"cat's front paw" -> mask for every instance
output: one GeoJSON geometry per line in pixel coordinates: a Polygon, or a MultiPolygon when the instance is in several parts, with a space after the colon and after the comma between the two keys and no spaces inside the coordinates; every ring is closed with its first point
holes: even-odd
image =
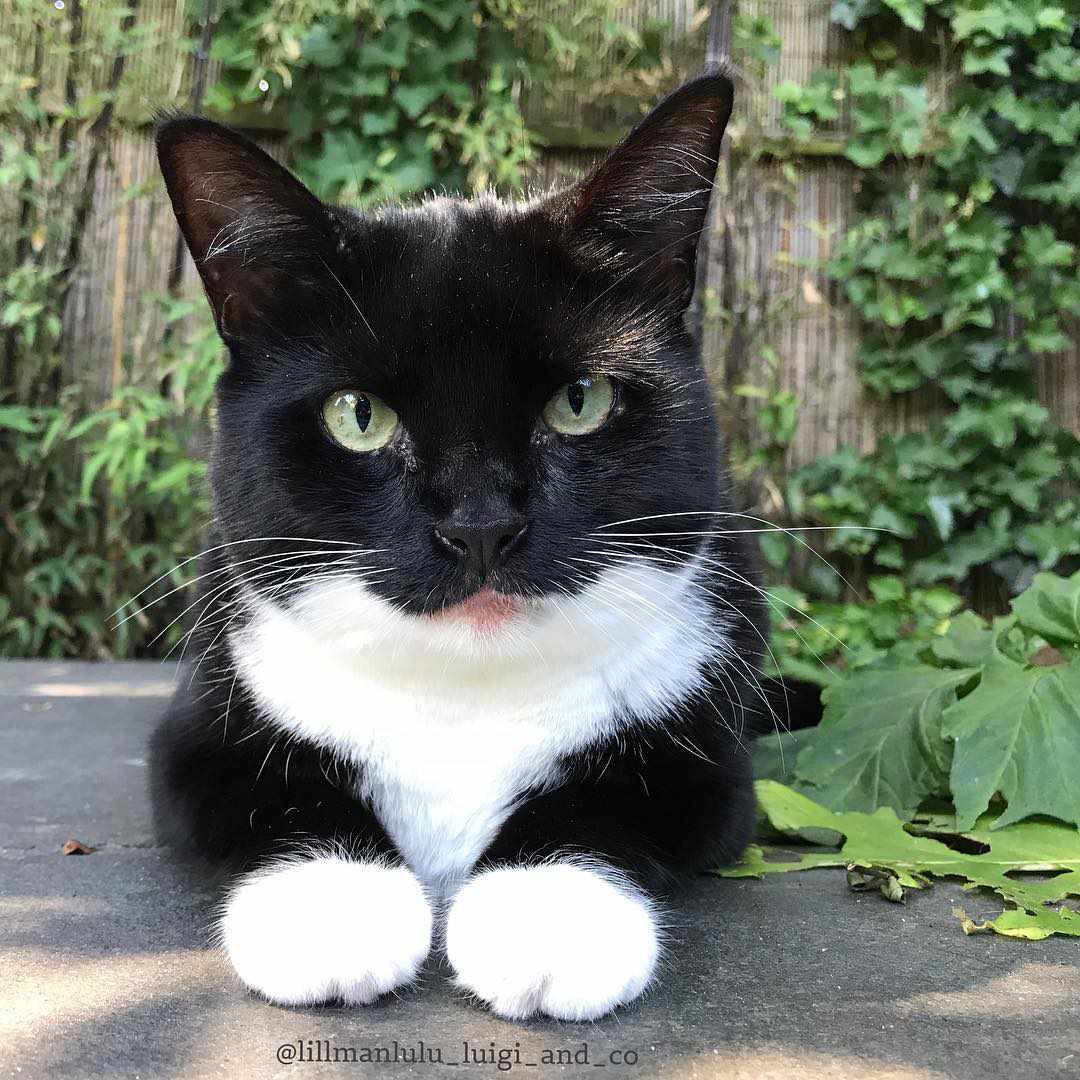
{"type": "Polygon", "coordinates": [[[414,978],[430,949],[433,913],[418,880],[408,869],[326,855],[276,864],[246,876],[231,891],[219,929],[221,941],[237,974],[247,986],[280,1005],[301,1005],[332,1001],[363,1005],[414,978]]]}
{"type": "Polygon", "coordinates": [[[500,868],[479,874],[458,893],[449,912],[446,931],[447,954],[461,986],[483,999],[497,1015],[520,1020],[538,1012],[564,1020],[594,1019],[637,997],[651,981],[660,953],[655,915],[650,904],[635,889],[600,869],[564,862],[525,867],[500,868]]]}

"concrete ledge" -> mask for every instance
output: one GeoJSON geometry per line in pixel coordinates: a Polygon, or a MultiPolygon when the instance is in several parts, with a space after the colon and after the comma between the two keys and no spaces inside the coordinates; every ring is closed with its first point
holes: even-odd
{"type": "Polygon", "coordinates": [[[206,941],[215,897],[191,884],[151,840],[144,789],[146,736],[170,686],[172,670],[158,665],[0,663],[0,1006],[0,1075],[23,1078],[372,1076],[456,1077],[517,1075],[651,1077],[813,1078],[1036,1078],[1080,1075],[1080,955],[1071,941],[1019,942],[988,936],[965,939],[950,911],[961,891],[941,886],[901,907],[848,891],[842,873],[820,872],[777,877],[766,882],[703,880],[673,910],[672,961],[661,986],[631,1009],[595,1024],[506,1024],[456,994],[441,963],[431,962],[420,985],[368,1009],[278,1009],[247,995],[206,941]],[[62,856],[59,847],[72,836],[100,849],[90,856],[62,856]],[[425,1060],[411,1062],[423,1042],[425,1060]]]}

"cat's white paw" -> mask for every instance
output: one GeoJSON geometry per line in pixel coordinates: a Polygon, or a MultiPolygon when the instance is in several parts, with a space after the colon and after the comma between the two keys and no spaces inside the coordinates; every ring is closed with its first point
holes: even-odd
{"type": "Polygon", "coordinates": [[[648,901],[614,874],[568,861],[533,866],[501,868],[482,873],[463,886],[449,910],[446,932],[447,955],[457,974],[458,984],[487,1002],[495,1014],[519,1020],[538,1012],[566,1020],[594,1019],[637,997],[650,984],[660,953],[655,915],[648,901]]]}
{"type": "Polygon", "coordinates": [[[326,855],[280,863],[247,875],[230,893],[219,928],[221,941],[236,972],[246,985],[274,1002],[288,1006],[332,1001],[363,1005],[413,978],[430,950],[433,912],[418,880],[408,869],[326,855]]]}

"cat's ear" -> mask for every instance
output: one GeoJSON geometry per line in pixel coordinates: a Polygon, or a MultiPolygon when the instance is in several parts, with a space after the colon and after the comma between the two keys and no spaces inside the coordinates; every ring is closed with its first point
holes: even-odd
{"type": "Polygon", "coordinates": [[[569,202],[563,204],[573,240],[602,256],[612,252],[628,272],[637,274],[671,302],[685,308],[693,291],[698,238],[704,229],[724,131],[733,107],[733,83],[726,73],[717,69],[688,82],[665,98],[581,181],[569,191],[569,202]]]}
{"type": "Polygon", "coordinates": [[[178,223],[203,282],[220,331],[224,337],[243,337],[273,322],[273,313],[281,308],[281,289],[296,297],[307,282],[318,283],[333,252],[333,235],[327,208],[301,183],[250,140],[230,129],[202,118],[181,116],[164,121],[157,129],[156,142],[160,165],[178,223]]]}

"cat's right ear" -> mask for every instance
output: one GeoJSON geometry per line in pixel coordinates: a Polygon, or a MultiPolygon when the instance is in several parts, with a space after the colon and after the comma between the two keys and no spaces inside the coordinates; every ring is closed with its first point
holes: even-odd
{"type": "Polygon", "coordinates": [[[580,182],[556,198],[552,204],[560,220],[567,226],[572,246],[619,269],[625,277],[636,276],[644,292],[683,309],[689,304],[695,284],[698,240],[704,230],[724,132],[733,108],[734,84],[726,68],[717,65],[669,94],[580,182]]]}
{"type": "Polygon", "coordinates": [[[176,218],[202,280],[222,337],[242,338],[272,325],[274,312],[281,309],[279,291],[287,288],[295,297],[307,281],[317,284],[333,251],[333,234],[327,208],[305,186],[250,140],[226,127],[199,117],[181,116],[164,120],[157,128],[156,142],[159,161],[176,218]]]}

